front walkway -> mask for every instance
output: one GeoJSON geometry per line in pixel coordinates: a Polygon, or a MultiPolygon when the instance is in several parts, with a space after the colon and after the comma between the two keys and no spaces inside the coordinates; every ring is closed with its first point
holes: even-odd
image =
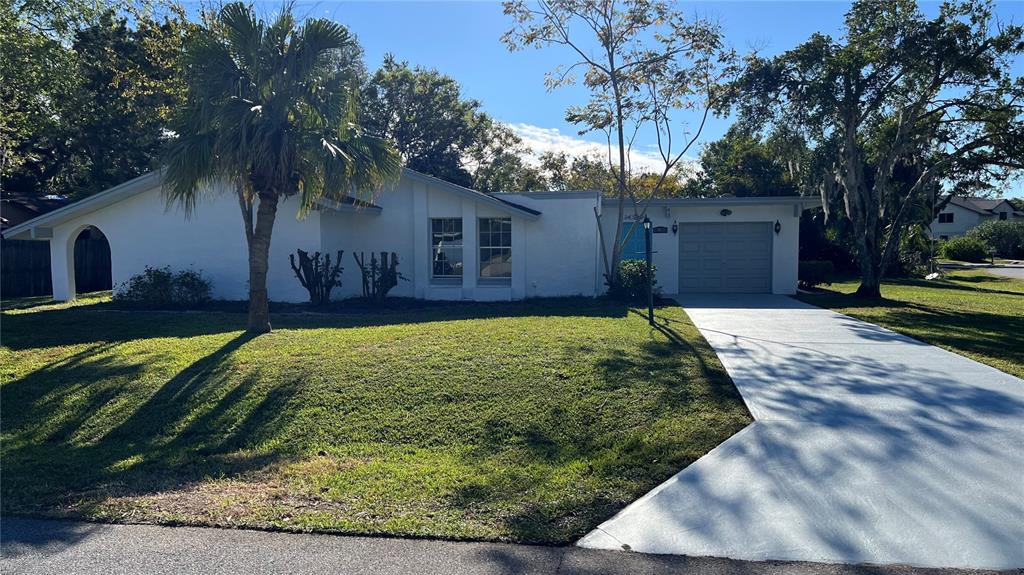
{"type": "Polygon", "coordinates": [[[708,296],[679,297],[689,316],[716,351],[757,421],[584,537],[578,544],[585,547],[758,560],[765,559],[1007,569],[1024,567],[1024,381],[968,359],[881,328],[783,296],[708,296]]]}

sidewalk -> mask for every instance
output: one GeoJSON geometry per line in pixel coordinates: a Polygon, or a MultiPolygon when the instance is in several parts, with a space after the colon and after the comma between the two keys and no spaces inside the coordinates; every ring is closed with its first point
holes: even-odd
{"type": "Polygon", "coordinates": [[[658,575],[663,574],[740,575],[920,575],[977,574],[994,572],[773,562],[746,562],[723,559],[644,555],[633,553],[589,550],[575,547],[551,547],[428,540],[280,533],[206,528],[92,524],[77,522],[4,517],[0,522],[0,573],[9,574],[77,573],[103,575],[124,573],[171,574],[215,573],[219,575],[275,573],[314,574],[432,574],[485,575],[498,574],[617,574],[658,575]]]}

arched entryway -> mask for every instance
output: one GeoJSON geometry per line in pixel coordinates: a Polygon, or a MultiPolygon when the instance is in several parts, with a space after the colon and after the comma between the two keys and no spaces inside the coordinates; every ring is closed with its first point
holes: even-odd
{"type": "Polygon", "coordinates": [[[109,243],[105,235],[96,226],[87,226],[77,236],[74,241],[74,284],[76,294],[81,294],[112,289],[111,256],[109,243]]]}

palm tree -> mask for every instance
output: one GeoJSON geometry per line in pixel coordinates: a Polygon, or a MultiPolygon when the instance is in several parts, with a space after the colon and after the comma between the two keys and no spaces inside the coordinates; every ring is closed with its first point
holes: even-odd
{"type": "Polygon", "coordinates": [[[172,125],[176,135],[168,146],[165,160],[164,189],[169,203],[180,203],[189,213],[196,208],[201,193],[217,183],[229,182],[237,194],[247,238],[249,267],[249,333],[257,334],[271,331],[266,283],[271,235],[280,199],[298,195],[300,218],[324,199],[356,194],[372,195],[399,177],[402,160],[389,142],[366,134],[357,123],[357,85],[352,69],[338,64],[359,48],[344,26],[326,19],[310,19],[298,24],[288,6],[270,23],[257,19],[251,7],[232,2],[210,17],[186,45],[184,56],[187,96],[172,125]]]}

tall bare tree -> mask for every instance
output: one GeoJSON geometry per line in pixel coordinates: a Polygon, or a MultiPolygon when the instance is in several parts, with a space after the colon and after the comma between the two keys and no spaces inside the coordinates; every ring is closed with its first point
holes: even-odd
{"type": "Polygon", "coordinates": [[[611,258],[605,257],[605,278],[610,287],[618,285],[618,267],[627,238],[646,212],[650,198],[654,198],[700,136],[709,114],[715,109],[722,81],[736,72],[736,54],[724,46],[720,26],[706,19],[685,17],[669,3],[656,0],[511,0],[504,2],[504,12],[514,20],[514,26],[501,37],[510,50],[556,46],[563,48],[571,60],[548,74],[545,82],[550,89],[577,82],[576,74],[582,71],[582,83],[591,93],[588,103],[567,109],[566,119],[580,127],[580,133],[603,131],[609,144],[608,161],[617,181],[617,223],[611,258]],[[631,151],[638,137],[655,137],[661,164],[643,200],[636,195],[636,183],[644,180],[632,177],[631,151]],[[695,126],[688,126],[676,117],[681,110],[696,110],[701,119],[695,126]],[[628,235],[622,233],[628,206],[634,218],[628,235]]]}

